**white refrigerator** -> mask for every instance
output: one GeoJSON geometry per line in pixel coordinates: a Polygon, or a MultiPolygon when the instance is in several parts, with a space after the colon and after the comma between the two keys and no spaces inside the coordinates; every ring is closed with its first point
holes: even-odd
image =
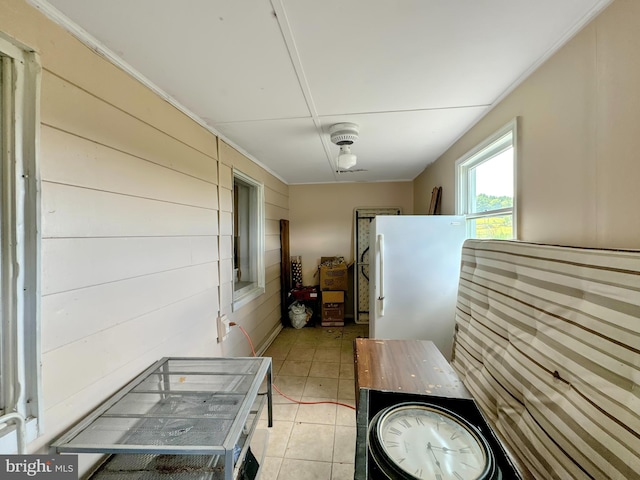
{"type": "Polygon", "coordinates": [[[377,339],[417,339],[433,341],[444,356],[450,361],[453,342],[455,310],[460,269],[462,245],[466,237],[465,217],[437,215],[394,215],[390,216],[376,216],[370,226],[370,244],[369,281],[370,294],[369,337],[377,339]]]}

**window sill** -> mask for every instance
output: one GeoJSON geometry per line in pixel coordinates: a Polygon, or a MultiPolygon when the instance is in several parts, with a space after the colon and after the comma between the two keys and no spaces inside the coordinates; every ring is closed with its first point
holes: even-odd
{"type": "Polygon", "coordinates": [[[250,286],[245,287],[234,292],[233,310],[236,311],[246,305],[253,300],[265,293],[265,288],[254,284],[250,286]]]}

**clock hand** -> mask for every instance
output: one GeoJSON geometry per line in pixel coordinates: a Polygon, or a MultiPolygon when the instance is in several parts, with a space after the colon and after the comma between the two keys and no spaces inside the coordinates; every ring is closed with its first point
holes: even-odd
{"type": "Polygon", "coordinates": [[[434,458],[435,464],[440,470],[442,473],[442,469],[440,463],[437,458],[434,451],[433,450],[434,447],[432,446],[430,442],[428,442],[427,447],[428,451],[429,450],[433,457],[434,458]]]}
{"type": "Polygon", "coordinates": [[[441,450],[445,453],[457,453],[458,451],[454,449],[450,449],[446,447],[443,447],[433,446],[430,448],[435,449],[441,450]]]}

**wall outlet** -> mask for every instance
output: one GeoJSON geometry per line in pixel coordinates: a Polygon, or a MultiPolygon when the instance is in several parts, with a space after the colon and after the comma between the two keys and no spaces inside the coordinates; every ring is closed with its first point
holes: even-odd
{"type": "Polygon", "coordinates": [[[222,315],[217,318],[217,325],[218,335],[217,339],[219,343],[226,339],[229,333],[231,328],[230,321],[226,315],[222,315]]]}

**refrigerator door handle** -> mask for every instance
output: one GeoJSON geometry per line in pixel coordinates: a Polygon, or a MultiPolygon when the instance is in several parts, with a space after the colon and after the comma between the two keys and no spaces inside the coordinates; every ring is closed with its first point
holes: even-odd
{"type": "Polygon", "coordinates": [[[384,291],[384,234],[377,234],[378,244],[378,249],[380,257],[379,266],[379,294],[378,298],[379,304],[379,315],[380,317],[384,316],[384,302],[385,298],[384,291]]]}

